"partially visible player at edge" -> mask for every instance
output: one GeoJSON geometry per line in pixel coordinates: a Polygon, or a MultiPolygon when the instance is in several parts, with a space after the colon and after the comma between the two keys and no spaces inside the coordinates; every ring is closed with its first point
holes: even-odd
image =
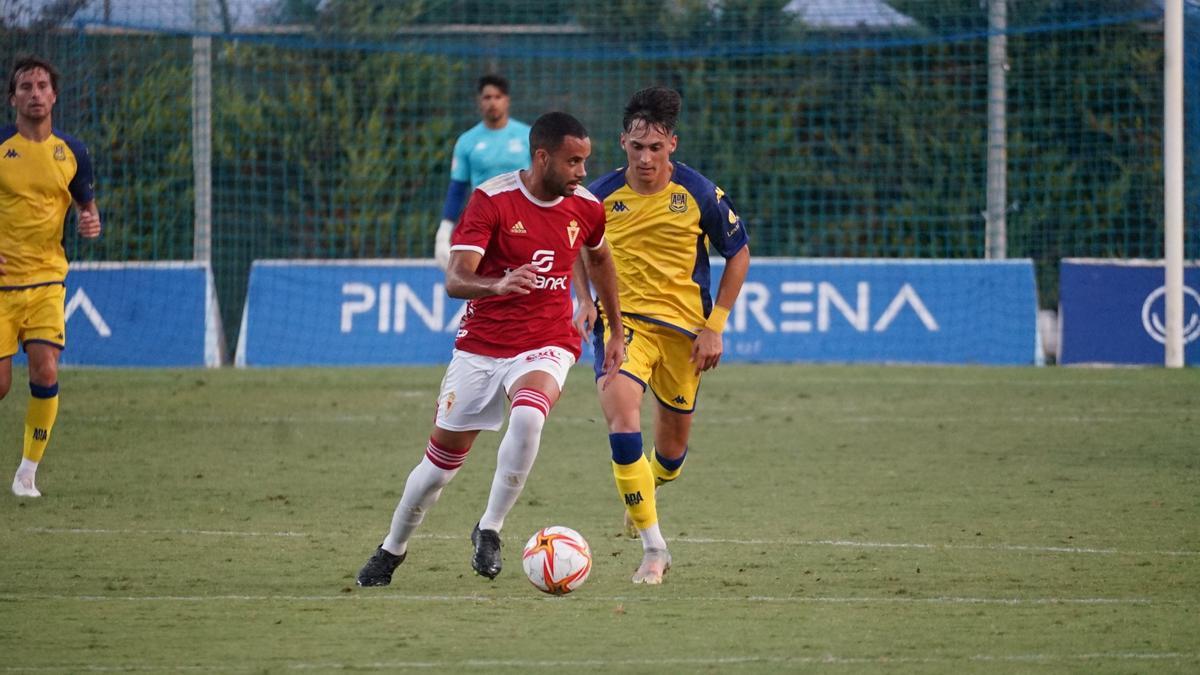
{"type": "MultiPolygon", "coordinates": [[[[462,465],[479,431],[501,429],[506,398],[511,404],[507,429],[498,448],[497,464],[486,510],[470,535],[475,549],[470,563],[477,574],[492,579],[502,570],[500,533],[505,519],[519,497],[538,452],[543,425],[580,353],[581,336],[572,324],[571,275],[580,251],[586,246],[589,252],[587,269],[605,306],[619,316],[619,299],[611,254],[604,238],[604,214],[600,202],[581,185],[591,147],[584,125],[567,113],[555,112],[538,117],[530,132],[531,169],[500,175],[477,188],[454,235],[445,287],[451,297],[469,299],[437,401],[434,426],[421,462],[409,475],[385,539],[357,575],[359,586],[386,586],[406,556],[409,538],[462,465]]],[[[624,359],[624,345],[619,336],[609,341],[598,358],[611,370],[624,359]]]]}
{"type": "Polygon", "coordinates": [[[482,120],[457,138],[453,151],[450,180],[443,207],[442,218],[435,236],[435,260],[443,270],[449,262],[451,234],[470,191],[497,175],[529,167],[530,152],[528,142],[530,126],[509,116],[510,99],[508,80],[499,74],[486,74],[477,81],[477,101],[482,120]]]}
{"type": "Polygon", "coordinates": [[[0,399],[7,395],[12,385],[12,357],[22,345],[29,360],[30,399],[24,423],[23,458],[13,480],[12,492],[19,497],[41,497],[35,478],[59,410],[58,362],[65,345],[65,280],[69,266],[63,246],[65,220],[73,202],[77,210],[77,232],[85,238],[99,237],[101,224],[92,188],[93,174],[88,150],[80,141],[52,127],[52,111],[58,96],[58,72],[50,62],[33,56],[18,59],[9,75],[9,101],[16,114],[15,124],[0,127],[0,355],[0,399]]]}
{"type": "MultiPolygon", "coordinates": [[[[593,322],[597,342],[614,332],[623,333],[628,354],[620,369],[621,377],[599,390],[599,399],[608,424],[613,474],[626,511],[626,528],[630,535],[642,537],[644,558],[632,578],[634,583],[659,584],[672,561],[658,523],[656,488],[679,477],[687,452],[701,374],[717,366],[723,352],[722,330],[742,287],[750,262],[747,232],[728,197],[713,182],[685,164],[670,161],[679,141],[675,132],[681,101],[678,92],[654,86],[634,93],[625,110],[620,140],[629,164],[599,179],[588,188],[605,203],[607,237],[611,247],[619,281],[621,316],[611,312],[601,297],[599,318],[587,288],[586,274],[576,274],[576,294],[582,300],[575,321],[582,332],[593,322]],[[649,460],[644,454],[640,414],[641,404],[647,385],[657,398],[654,444],[649,460]],[[709,246],[726,259],[714,304],[710,294],[709,246]]],[[[607,362],[596,360],[596,377],[608,376],[607,362]]]]}

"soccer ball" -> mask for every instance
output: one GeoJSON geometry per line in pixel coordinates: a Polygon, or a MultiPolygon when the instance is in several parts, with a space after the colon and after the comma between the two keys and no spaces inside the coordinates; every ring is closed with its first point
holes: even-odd
{"type": "Polygon", "coordinates": [[[537,531],[528,541],[523,551],[523,566],[526,574],[532,584],[543,592],[554,595],[564,595],[576,589],[584,583],[590,573],[592,565],[592,555],[587,541],[575,530],[562,526],[550,526],[537,531]]]}

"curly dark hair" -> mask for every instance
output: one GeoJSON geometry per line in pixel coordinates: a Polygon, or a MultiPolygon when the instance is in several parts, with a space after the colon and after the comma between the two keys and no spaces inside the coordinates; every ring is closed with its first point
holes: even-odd
{"type": "Polygon", "coordinates": [[[624,110],[623,127],[626,132],[631,131],[634,124],[639,121],[658,129],[667,135],[673,134],[676,128],[681,106],[681,98],[679,93],[670,88],[655,86],[640,90],[633,94],[624,110]]]}

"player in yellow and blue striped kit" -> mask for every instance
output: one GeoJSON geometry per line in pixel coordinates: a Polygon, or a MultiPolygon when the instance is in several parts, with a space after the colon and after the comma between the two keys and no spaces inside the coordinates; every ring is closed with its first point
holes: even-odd
{"type": "MultiPolygon", "coordinates": [[[[598,346],[613,329],[624,331],[627,355],[617,378],[597,390],[608,425],[614,477],[625,508],[629,529],[643,539],[643,560],[633,577],[635,583],[659,584],[672,561],[658,524],[655,488],[678,477],[686,457],[701,373],[718,366],[723,350],[722,331],[746,276],[750,261],[747,232],[730,199],[711,181],[685,164],[670,161],[678,143],[675,128],[681,105],[679,93],[658,86],[636,92],[625,109],[621,142],[629,164],[600,178],[588,188],[605,205],[606,233],[617,271],[622,318],[621,326],[606,325],[602,306],[598,316],[578,264],[576,270],[576,293],[581,303],[575,318],[581,332],[593,321],[598,346]],[[643,451],[640,407],[647,386],[658,400],[653,449],[648,459],[643,451]],[[710,295],[709,247],[727,260],[714,299],[710,295]]],[[[596,360],[597,379],[603,374],[603,359],[596,360]]]]}
{"type": "Polygon", "coordinates": [[[63,245],[65,219],[73,202],[78,210],[78,232],[89,239],[100,235],[101,225],[93,193],[91,160],[83,143],[52,127],[52,111],[58,93],[58,75],[51,63],[33,56],[17,60],[9,79],[10,104],[16,112],[15,125],[0,127],[0,398],[8,394],[12,381],[12,357],[22,345],[28,357],[31,397],[26,414],[22,461],[11,484],[15,496],[40,497],[34,478],[58,412],[58,360],[65,343],[65,281],[68,265],[63,245]]]}

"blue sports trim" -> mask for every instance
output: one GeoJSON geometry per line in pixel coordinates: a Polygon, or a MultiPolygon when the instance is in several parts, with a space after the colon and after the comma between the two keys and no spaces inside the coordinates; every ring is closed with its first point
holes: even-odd
{"type": "Polygon", "coordinates": [[[667,459],[655,450],[655,458],[661,466],[669,471],[675,471],[683,464],[686,458],[688,448],[685,445],[685,449],[682,455],[676,459],[667,459]]]}
{"type": "Polygon", "coordinates": [[[46,399],[53,398],[58,395],[59,390],[59,386],[57,382],[49,386],[39,386],[30,381],[29,385],[32,397],[40,399],[46,399]]]}
{"type": "Polygon", "coordinates": [[[7,141],[18,133],[17,127],[14,125],[7,125],[0,128],[0,143],[7,141]]]}
{"type": "Polygon", "coordinates": [[[596,381],[604,375],[603,369],[604,361],[604,321],[602,312],[598,312],[597,317],[593,325],[592,348],[593,346],[593,367],[596,381]]]}
{"type": "Polygon", "coordinates": [[[643,441],[641,432],[627,432],[623,433],[610,433],[609,437],[613,463],[621,465],[628,465],[639,461],[643,456],[643,441]]]}
{"type": "Polygon", "coordinates": [[[32,339],[23,341],[23,351],[28,353],[27,345],[32,343],[49,345],[58,349],[61,351],[65,350],[65,345],[48,340],[42,339],[32,339]]]}
{"type": "Polygon", "coordinates": [[[92,161],[87,148],[80,140],[57,129],[53,129],[53,133],[64,141],[75,157],[77,168],[76,173],[68,187],[73,199],[80,204],[86,204],[94,200],[93,177],[92,161]]]}
{"type": "MultiPolygon", "coordinates": [[[[604,327],[602,314],[599,314],[593,328],[593,361],[594,381],[597,381],[607,373],[603,370],[604,364],[604,327]]],[[[628,377],[641,385],[643,392],[647,389],[647,383],[625,370],[618,370],[620,374],[628,377]]]]}
{"type": "Polygon", "coordinates": [[[588,191],[590,192],[602,202],[611,194],[626,184],[624,176],[627,167],[621,167],[597,179],[587,186],[588,191]]]}
{"type": "Polygon", "coordinates": [[[45,286],[58,285],[65,286],[65,281],[55,281],[41,282],[32,284],[16,286],[0,286],[0,291],[8,291],[23,290],[45,286]]]}
{"type": "Polygon", "coordinates": [[[469,184],[464,181],[451,180],[448,187],[442,213],[442,218],[446,220],[457,221],[461,212],[464,201],[468,194],[469,188],[469,184]]]}
{"type": "Polygon", "coordinates": [[[674,324],[641,314],[633,313],[627,313],[622,316],[627,317],[664,327],[673,330],[693,339],[696,337],[696,333],[690,331],[674,324]]]}

